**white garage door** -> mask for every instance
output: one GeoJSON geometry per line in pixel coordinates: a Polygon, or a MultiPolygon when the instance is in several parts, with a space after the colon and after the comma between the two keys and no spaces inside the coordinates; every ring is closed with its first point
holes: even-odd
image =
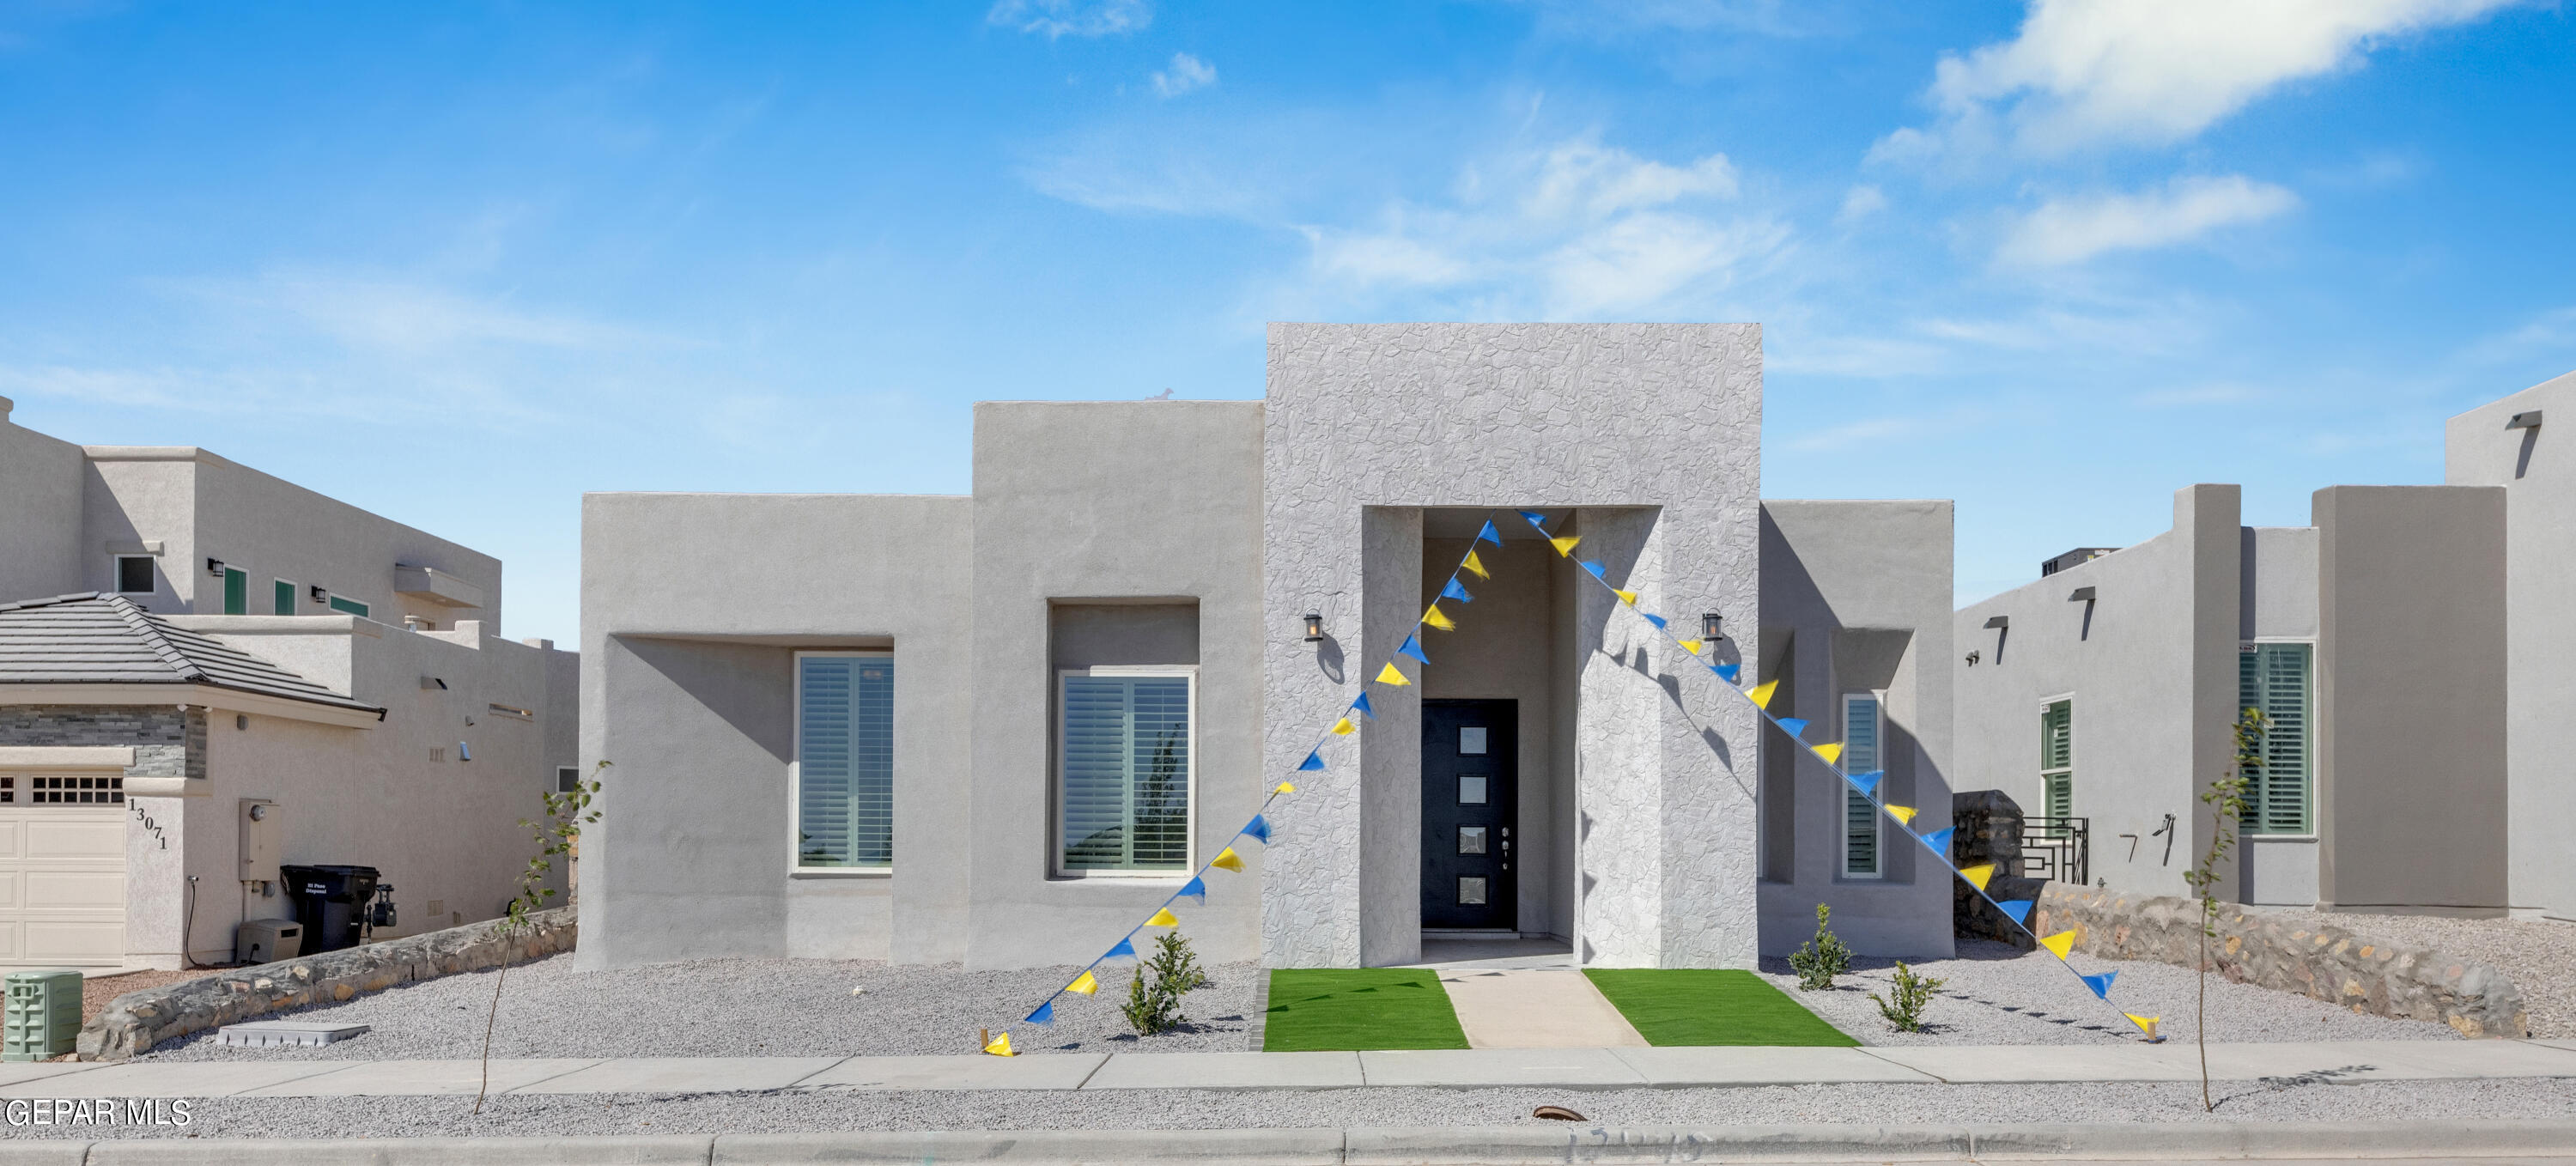
{"type": "Polygon", "coordinates": [[[20,772],[0,773],[0,966],[95,967],[121,965],[125,951],[127,814],[118,777],[20,772]]]}

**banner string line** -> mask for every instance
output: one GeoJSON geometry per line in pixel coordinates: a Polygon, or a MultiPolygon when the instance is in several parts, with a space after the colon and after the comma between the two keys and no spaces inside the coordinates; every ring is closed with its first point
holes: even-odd
{"type": "Polygon", "coordinates": [[[1547,534],[1544,513],[1523,510],[1516,512],[1564,557],[1575,564],[1673,644],[1702,663],[1724,683],[1725,689],[1747,700],[1759,714],[1863,796],[1880,813],[1895,821],[1903,833],[1924,845],[1936,859],[2078,979],[2096,998],[2111,1007],[2154,1042],[2164,1039],[2155,1032],[2160,1018],[2128,1013],[2109,1003],[2109,989],[2118,972],[2085,975],[2068,959],[2077,935],[2072,929],[2041,937],[2028,922],[2036,903],[2031,900],[1999,901],[1986,889],[1997,868],[1991,863],[1961,868],[1948,857],[1954,826],[1922,835],[1910,828],[1918,810],[1886,802],[1878,792],[1884,777],[1883,769],[1854,776],[1841,765],[1842,743],[1808,744],[1801,735],[1810,721],[1776,716],[1767,707],[1779,681],[1772,679],[1748,689],[1738,686],[1741,664],[1717,664],[1707,658],[1715,652],[1716,642],[1681,638],[1672,632],[1665,618],[1637,608],[1638,593],[1610,585],[1601,562],[1576,559],[1573,552],[1581,536],[1557,537],[1547,534]]]}
{"type": "MultiPolygon", "coordinates": [[[[1055,1002],[1066,994],[1094,995],[1100,986],[1094,973],[1105,961],[1122,956],[1142,959],[1134,945],[1135,935],[1151,927],[1178,927],[1179,920],[1170,910],[1180,899],[1191,898],[1203,904],[1208,893],[1204,878],[1212,869],[1245,870],[1233,846],[1248,836],[1266,845],[1272,831],[1265,815],[1276,800],[1297,790],[1292,780],[1276,783],[1247,824],[1235,833],[1217,855],[1204,864],[1144,922],[1136,926],[1024,1018],[1022,1023],[1043,1026],[1053,1024],[1055,1002]]],[[[1503,541],[1492,520],[1499,510],[1491,510],[1437,596],[1394,654],[1417,661],[1417,671],[1430,663],[1419,639],[1423,629],[1455,630],[1457,624],[1439,607],[1442,601],[1470,604],[1474,599],[1458,577],[1467,572],[1482,580],[1491,578],[1476,549],[1488,541],[1500,548],[1503,541]]],[[[1320,750],[1336,736],[1352,736],[1360,722],[1376,719],[1366,688],[1371,683],[1401,688],[1413,683],[1390,657],[1376,676],[1362,683],[1360,693],[1316,739],[1297,768],[1298,773],[1326,770],[1320,750]]],[[[1015,1057],[1007,1027],[997,1037],[979,1040],[985,1054],[1015,1057]]]]}

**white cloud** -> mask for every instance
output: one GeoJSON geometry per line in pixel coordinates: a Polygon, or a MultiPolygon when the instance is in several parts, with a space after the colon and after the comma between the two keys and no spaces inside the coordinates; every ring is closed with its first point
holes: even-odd
{"type": "Polygon", "coordinates": [[[1874,215],[1886,209],[1889,203],[1883,191],[1875,185],[1855,185],[1847,194],[1837,215],[1837,222],[1845,224],[1854,223],[1874,215]]]}
{"type": "Polygon", "coordinates": [[[987,23],[1054,38],[1066,36],[1093,37],[1130,33],[1150,25],[1153,12],[1146,0],[999,0],[987,13],[987,23]]]}
{"type": "Polygon", "coordinates": [[[1169,69],[1151,74],[1151,83],[1157,95],[1164,98],[1171,98],[1213,85],[1217,80],[1217,71],[1213,66],[1187,52],[1178,52],[1172,57],[1169,69]]]}
{"type": "Polygon", "coordinates": [[[1930,129],[1900,129],[1878,144],[1872,157],[1884,160],[1926,160],[2008,146],[2027,153],[2057,154],[2106,142],[2168,143],[2185,140],[2282,84],[2352,66],[2367,51],[2398,37],[2477,18],[2514,0],[2034,0],[2016,38],[1941,59],[1930,94],[1940,118],[1930,129]]]}
{"type": "Polygon", "coordinates": [[[2113,194],[2047,201],[2013,226],[1996,254],[1999,262],[2019,266],[2054,266],[2080,262],[2109,251],[2153,248],[2184,242],[2223,226],[2259,221],[2284,213],[2299,204],[2296,195],[2281,186],[2230,176],[2177,178],[2160,191],[2113,194]]]}

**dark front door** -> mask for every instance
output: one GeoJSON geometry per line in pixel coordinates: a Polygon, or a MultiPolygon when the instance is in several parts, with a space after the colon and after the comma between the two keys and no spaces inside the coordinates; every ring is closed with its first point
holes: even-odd
{"type": "Polygon", "coordinates": [[[1424,736],[1422,772],[1423,808],[1422,928],[1516,930],[1516,702],[1507,700],[1425,700],[1422,705],[1424,736]]]}

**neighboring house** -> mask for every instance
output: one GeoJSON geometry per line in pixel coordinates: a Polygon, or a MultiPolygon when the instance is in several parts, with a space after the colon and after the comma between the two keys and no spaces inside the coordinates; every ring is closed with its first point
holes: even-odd
{"type": "Polygon", "coordinates": [[[2050,561],[2041,580],[1958,610],[1954,626],[1959,785],[2003,789],[2044,822],[2041,837],[2089,826],[2090,880],[2115,889],[2177,895],[2214,825],[2195,797],[2231,765],[2236,710],[2257,706],[2270,720],[2226,897],[2258,905],[2478,915],[2527,914],[2576,919],[2576,880],[2564,860],[2576,831],[2576,780],[2565,760],[2576,747],[2576,583],[2576,462],[2549,444],[2542,415],[2576,418],[2576,373],[2451,418],[2444,486],[2335,486],[2315,492],[2312,527],[2244,528],[2235,485],[2196,485],[2179,492],[2171,531],[2116,552],[2091,547],[2050,561]]]}
{"type": "Polygon", "coordinates": [[[400,935],[498,915],[532,846],[519,822],[574,771],[578,657],[547,644],[498,640],[500,565],[492,559],[191,448],[77,447],[13,425],[0,398],[0,893],[0,966],[159,966],[230,961],[240,920],[292,916],[274,865],[336,863],[375,866],[396,889],[400,935]],[[251,804],[279,847],[274,862],[248,867],[239,851],[251,804]]]}
{"type": "Polygon", "coordinates": [[[1886,770],[1891,797],[1947,818],[1952,530],[1948,502],[1767,502],[1760,499],[1761,333],[1757,325],[1280,325],[1272,329],[1263,402],[987,403],[976,407],[971,496],[591,494],[583,507],[584,756],[617,762],[600,825],[585,836],[580,963],[591,968],[727,955],[874,958],[1003,967],[1086,962],[1144,919],[1289,777],[1298,790],[1270,808],[1274,836],[1185,913],[1204,957],[1295,966],[1385,965],[1419,960],[1426,934],[1552,937],[1587,965],[1743,966],[1804,939],[1822,901],[1853,945],[1873,955],[1950,953],[1949,873],[1850,803],[1834,775],[1787,745],[1697,660],[1652,634],[1638,610],[1693,628],[1723,618],[1718,657],[1784,680],[1772,709],[1813,720],[1808,740],[1844,740],[1854,763],[1886,770]],[[1479,552],[1487,569],[1404,688],[1366,683],[1399,647],[1490,515],[1505,540],[1479,552]],[[1512,513],[1536,509],[1640,602],[1628,611],[1512,513]],[[1325,745],[1326,771],[1297,772],[1319,735],[1365,689],[1377,719],[1325,745]]]}

